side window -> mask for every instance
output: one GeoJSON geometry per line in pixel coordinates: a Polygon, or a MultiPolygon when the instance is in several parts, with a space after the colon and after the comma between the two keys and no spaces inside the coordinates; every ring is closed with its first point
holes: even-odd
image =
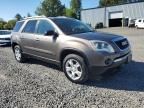
{"type": "Polygon", "coordinates": [[[47,31],[54,30],[54,27],[46,20],[40,20],[38,25],[37,32],[39,34],[40,34],[44,35],[47,31]]]}
{"type": "Polygon", "coordinates": [[[31,20],[30,22],[29,20],[23,30],[23,32],[28,33],[34,33],[35,31],[36,26],[37,22],[37,20],[31,20]]]}
{"type": "Polygon", "coordinates": [[[141,20],[138,21],[141,22],[141,20]]]}
{"type": "Polygon", "coordinates": [[[20,21],[22,22],[17,22],[13,30],[14,32],[18,32],[22,26],[24,22],[25,21],[20,21]]]}

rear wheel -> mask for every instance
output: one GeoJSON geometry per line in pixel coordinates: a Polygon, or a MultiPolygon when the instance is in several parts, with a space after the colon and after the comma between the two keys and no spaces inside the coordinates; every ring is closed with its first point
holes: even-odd
{"type": "Polygon", "coordinates": [[[81,56],[73,54],[69,54],[71,55],[66,56],[63,62],[63,71],[64,71],[67,78],[71,81],[75,83],[83,83],[87,81],[88,79],[88,69],[85,63],[83,58],[81,56]]]}
{"type": "Polygon", "coordinates": [[[14,48],[14,52],[15,58],[17,61],[21,63],[25,61],[24,54],[23,56],[22,51],[19,45],[16,45],[14,48]]]}

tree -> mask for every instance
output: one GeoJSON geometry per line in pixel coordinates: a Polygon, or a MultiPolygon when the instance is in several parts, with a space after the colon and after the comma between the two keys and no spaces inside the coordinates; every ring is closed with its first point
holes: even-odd
{"type": "Polygon", "coordinates": [[[80,19],[80,15],[81,5],[81,0],[71,0],[70,6],[74,14],[75,14],[76,18],[80,19]]]}
{"type": "Polygon", "coordinates": [[[0,30],[4,29],[3,28],[3,24],[1,22],[0,24],[0,30]]]}
{"type": "Polygon", "coordinates": [[[15,25],[17,20],[15,19],[9,20],[8,22],[4,22],[6,21],[0,19],[0,30],[6,29],[6,30],[10,29],[9,30],[13,29],[13,28],[15,25]]]}
{"type": "Polygon", "coordinates": [[[4,29],[9,29],[9,30],[13,29],[13,28],[15,25],[17,20],[13,19],[14,20],[10,20],[4,25],[4,29]]]}
{"type": "Polygon", "coordinates": [[[72,9],[68,9],[67,7],[66,12],[66,14],[64,14],[68,17],[75,18],[77,18],[76,14],[74,13],[72,9]]]}
{"type": "Polygon", "coordinates": [[[4,29],[4,25],[8,22],[3,21],[2,17],[0,20],[0,30],[4,29]]]}
{"type": "Polygon", "coordinates": [[[43,1],[40,5],[36,10],[35,13],[38,15],[44,15],[48,17],[51,16],[61,16],[65,14],[65,6],[61,4],[61,1],[59,0],[43,0],[43,1]]]}
{"type": "Polygon", "coordinates": [[[16,21],[20,21],[22,18],[22,17],[18,12],[15,16],[15,18],[18,20],[16,21]]]}
{"type": "Polygon", "coordinates": [[[29,13],[27,13],[27,17],[31,17],[32,15],[29,13]]]}
{"type": "Polygon", "coordinates": [[[126,0],[100,0],[99,5],[100,7],[109,6],[116,5],[124,2],[126,0]]]}

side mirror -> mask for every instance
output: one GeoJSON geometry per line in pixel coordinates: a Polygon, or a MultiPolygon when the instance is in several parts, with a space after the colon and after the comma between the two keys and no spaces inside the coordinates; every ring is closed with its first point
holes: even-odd
{"type": "Polygon", "coordinates": [[[49,32],[48,30],[45,34],[46,36],[50,36],[55,34],[55,32],[51,30],[49,32]]]}
{"type": "Polygon", "coordinates": [[[49,31],[48,31],[43,35],[47,36],[51,36],[58,37],[58,33],[54,32],[56,31],[51,30],[49,31]]]}

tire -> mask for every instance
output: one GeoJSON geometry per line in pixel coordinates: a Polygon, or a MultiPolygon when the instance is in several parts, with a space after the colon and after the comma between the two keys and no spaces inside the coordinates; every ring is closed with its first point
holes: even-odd
{"type": "Polygon", "coordinates": [[[64,58],[63,63],[63,70],[67,78],[74,83],[83,83],[87,81],[88,79],[88,68],[85,63],[83,58],[81,56],[73,54],[69,54],[71,55],[68,55],[64,58]]]}
{"type": "Polygon", "coordinates": [[[22,55],[22,51],[19,45],[15,45],[17,46],[14,46],[14,53],[16,61],[20,62],[18,63],[23,63],[25,60],[25,58],[23,54],[22,55]]]}
{"type": "Polygon", "coordinates": [[[140,29],[139,28],[136,24],[136,29],[140,29]]]}

